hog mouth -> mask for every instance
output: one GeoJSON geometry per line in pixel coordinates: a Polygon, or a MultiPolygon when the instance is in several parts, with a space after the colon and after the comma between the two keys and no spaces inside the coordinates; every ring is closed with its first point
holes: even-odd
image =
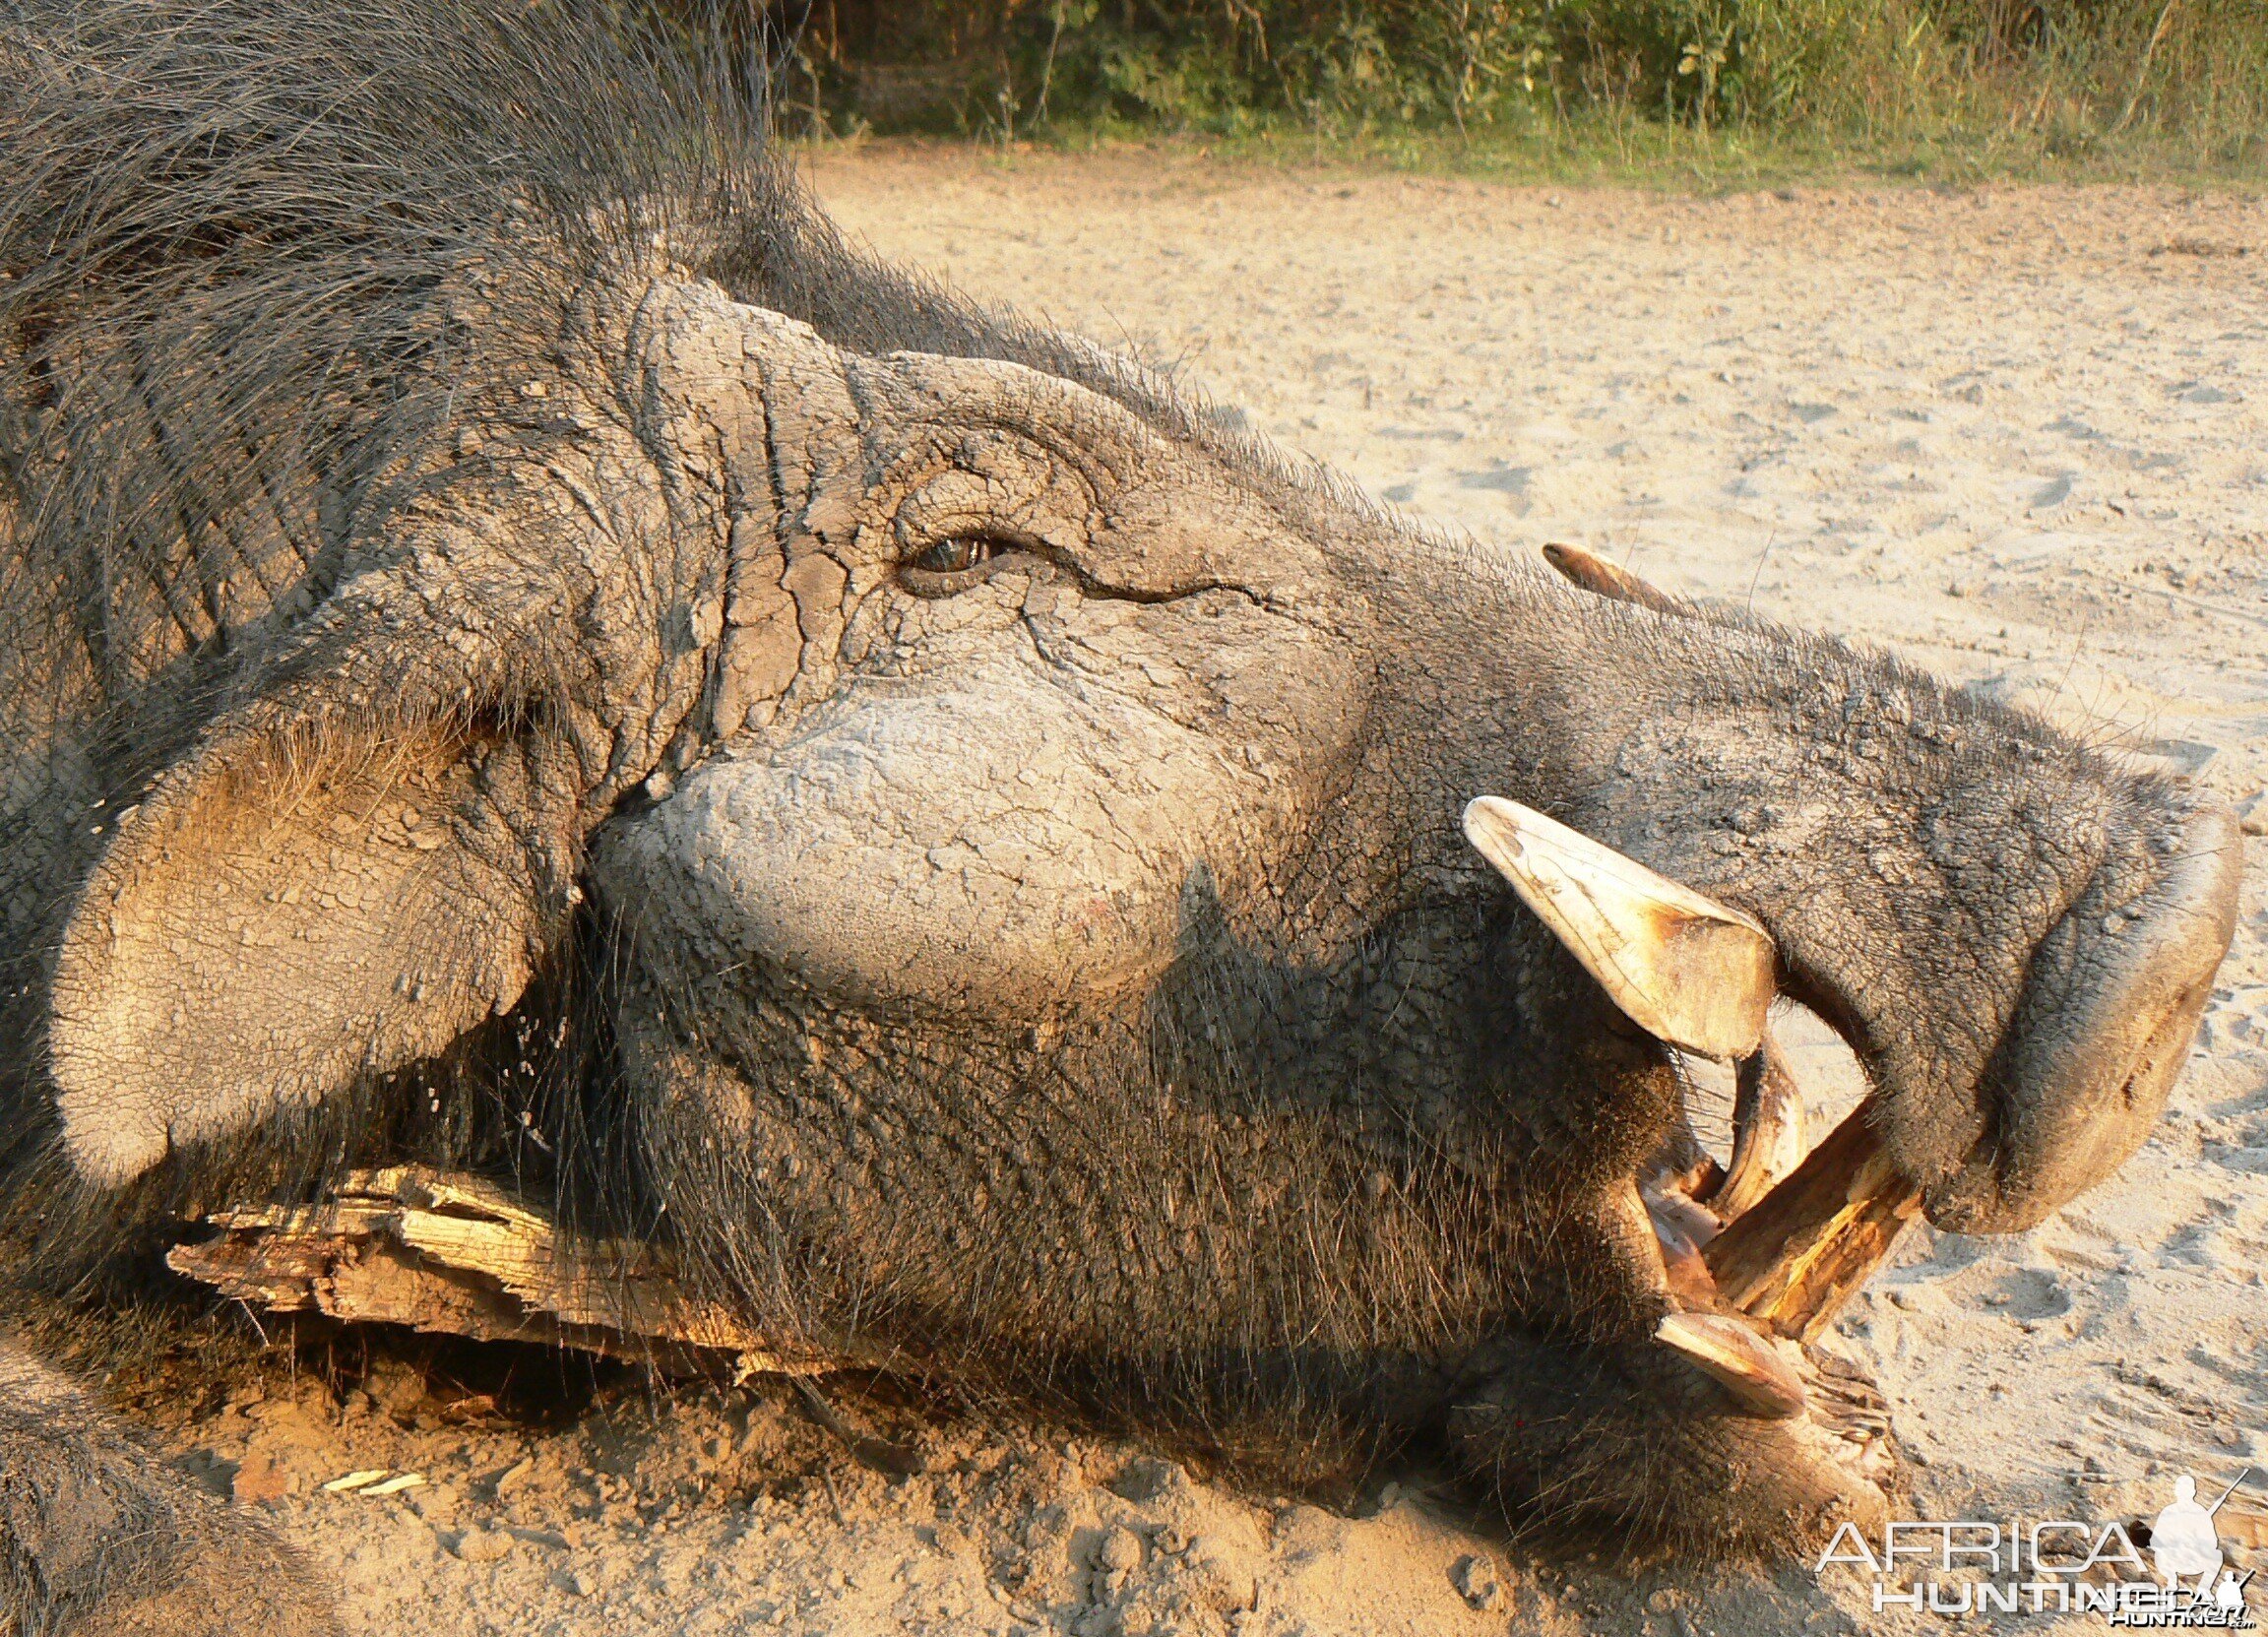
{"type": "Polygon", "coordinates": [[[1669,1049],[1736,1066],[1732,1152],[1722,1167],[1685,1131],[1620,1187],[1618,1240],[1659,1269],[1656,1292],[1665,1311],[1654,1338],[1718,1382],[1748,1415],[1816,1426],[1847,1465],[1866,1474],[1888,1459],[1882,1399],[1813,1345],[1917,1217],[1963,1233],[2019,1231],[2116,1167],[2138,1147],[2163,1107],[2234,927],[2240,849],[2226,805],[2196,801],[2159,844],[2169,862],[2145,892],[2106,907],[2117,880],[2098,879],[2037,947],[1999,1047],[1979,1084],[1975,1119],[1931,1129],[1913,1093],[1913,1067],[1866,1051],[1858,1010],[1828,977],[1783,957],[1764,924],[1519,803],[1483,795],[1465,809],[1465,835],[1630,1021],[1669,1049]],[[1816,1008],[1867,1070],[1870,1095],[1815,1147],[1804,1143],[1801,1094],[1772,1039],[1767,1018],[1785,986],[1816,1008]]]}
{"type": "Polygon", "coordinates": [[[1768,1034],[1756,1054],[1741,1064],[1732,1155],[1725,1166],[1711,1159],[1680,1168],[1657,1161],[1632,1178],[1631,1197],[1660,1260],[1668,1312],[1655,1327],[1655,1340],[1721,1384],[1747,1415],[1792,1423],[1841,1467],[1880,1487],[1895,1474],[1888,1400],[1859,1367],[1813,1346],[1848,1298],[1866,1283],[1922,1210],[1922,1190],[1903,1175],[1882,1145],[1871,1099],[1858,1106],[1818,1144],[1803,1152],[1801,1098],[1768,1034]]]}
{"type": "Polygon", "coordinates": [[[1465,834],[1625,1014],[1668,1048],[1736,1064],[1732,1150],[1725,1165],[1703,1156],[1689,1129],[1637,1170],[1610,1205],[1616,1237],[1650,1275],[1663,1309],[1653,1338],[1720,1384],[1747,1415],[1794,1423],[1845,1468],[1878,1485],[1895,1470],[1886,1401],[1861,1372],[1813,1346],[1844,1301],[1868,1279],[1923,1206],[1923,1190],[1904,1173],[1882,1141],[1879,1091],[1806,1151],[1801,1093],[1767,1026],[1779,966],[1771,935],[1754,917],[1705,897],[1536,811],[1498,797],[1480,797],[1466,808],[1465,834]]]}
{"type": "MultiPolygon", "coordinates": [[[[1642,1221],[1661,1263],[1662,1291],[1670,1309],[1656,1326],[1654,1338],[1721,1385],[1747,1415],[1786,1424],[1802,1444],[1883,1492],[1897,1481],[1889,1400],[1858,1365],[1813,1345],[1892,1252],[1910,1223],[1933,1219],[1929,1191],[1902,1168],[1885,1139],[1888,1096],[1877,1086],[1815,1144],[1805,1144],[1803,1094],[1768,1027],[1753,1053],[1736,1064],[1732,1152],[1723,1165],[1709,1156],[1679,1165],[1675,1158],[1700,1152],[1692,1134],[1638,1169],[1630,1183],[1632,1221],[1642,1221]]],[[[2163,1101],[2166,1062],[2181,1057],[2197,1015],[2190,995],[2144,1034],[2114,1085],[2120,1102],[2154,1106],[2163,1101]]]]}

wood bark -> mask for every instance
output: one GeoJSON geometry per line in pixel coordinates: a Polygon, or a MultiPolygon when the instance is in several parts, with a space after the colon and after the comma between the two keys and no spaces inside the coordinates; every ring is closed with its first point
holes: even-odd
{"type": "Polygon", "coordinates": [[[686,1295],[665,1261],[645,1247],[572,1239],[545,1217],[485,1180],[410,1165],[351,1173],[320,1203],[230,1209],[206,1218],[216,1236],[176,1246],[166,1257],[172,1269],[265,1312],[319,1314],[346,1322],[391,1322],[422,1331],[566,1347],[644,1363],[671,1375],[817,1374],[883,1363],[759,1336],[719,1306],[686,1295]]]}
{"type": "Polygon", "coordinates": [[[1824,1329],[1838,1308],[1887,1255],[1900,1231],[1921,1210],[1921,1192],[1894,1167],[1862,1103],[1773,1189],[1709,1242],[1702,1252],[1723,1301],[1789,1338],[1808,1342],[1824,1329]]]}

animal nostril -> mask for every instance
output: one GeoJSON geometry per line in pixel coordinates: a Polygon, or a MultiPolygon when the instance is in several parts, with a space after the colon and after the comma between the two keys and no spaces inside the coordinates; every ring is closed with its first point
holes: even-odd
{"type": "Polygon", "coordinates": [[[2155,1081],[2154,1070],[2181,1052],[2203,1007],[2204,985],[2192,985],[2177,993],[2129,1065],[2119,1087],[2120,1108],[2130,1111],[2139,1109],[2145,1086],[2155,1081]]]}
{"type": "Polygon", "coordinates": [[[2232,812],[2211,805],[2191,815],[2157,880],[2125,892],[2115,913],[2099,900],[2074,910],[2043,942],[2003,1043],[1990,1121],[1962,1162],[1929,1186],[1927,1207],[1932,1222],[1969,1232],[2021,1229],[2108,1174],[2139,1148],[2166,1103],[2234,930],[2240,858],[2232,812]]]}

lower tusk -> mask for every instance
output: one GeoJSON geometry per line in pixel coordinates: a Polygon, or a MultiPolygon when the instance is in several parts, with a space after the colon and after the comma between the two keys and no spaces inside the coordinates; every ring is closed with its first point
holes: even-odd
{"type": "Polygon", "coordinates": [[[1713,1314],[1675,1313],[1663,1318],[1656,1330],[1656,1340],[1674,1350],[1732,1393],[1744,1406],[1759,1415],[1781,1419],[1801,1414],[1807,1406],[1807,1395],[1799,1375],[1778,1354],[1772,1342],[1738,1319],[1713,1314]]]}
{"type": "Polygon", "coordinates": [[[1674,1256],[1696,1256],[1723,1228],[1723,1223],[1709,1207],[1698,1203],[1676,1185],[1674,1176],[1660,1173],[1640,1183],[1638,1191],[1666,1259],[1674,1256]]]}
{"type": "Polygon", "coordinates": [[[1617,1257],[1635,1271],[1648,1289],[1675,1303],[1708,1308],[1719,1305],[1718,1292],[1697,1242],[1672,1219],[1665,1221],[1650,1190],[1627,1182],[1609,1198],[1604,1230],[1617,1257]]]}
{"type": "Polygon", "coordinates": [[[1863,1103],[1787,1176],[1701,1249],[1725,1302],[1788,1338],[1809,1342],[1824,1329],[1843,1301],[1864,1282],[1920,1209],[1921,1191],[1901,1174],[1882,1146],[1863,1103]]]}
{"type": "MultiPolygon", "coordinates": [[[[1667,1294],[1673,1289],[1669,1274],[1673,1260],[1671,1248],[1661,1241],[1655,1222],[1636,1184],[1631,1181],[1609,1195],[1602,1228],[1614,1257],[1631,1268],[1650,1290],[1667,1294]]],[[[1697,1249],[1691,1256],[1696,1265],[1699,1261],[1697,1249]]]]}
{"type": "Polygon", "coordinates": [[[1805,1153],[1801,1091],[1780,1058],[1775,1041],[1767,1029],[1756,1052],[1738,1064],[1733,1119],[1734,1141],[1726,1178],[1707,1203],[1720,1219],[1729,1220],[1744,1214],[1800,1165],[1805,1153]]]}

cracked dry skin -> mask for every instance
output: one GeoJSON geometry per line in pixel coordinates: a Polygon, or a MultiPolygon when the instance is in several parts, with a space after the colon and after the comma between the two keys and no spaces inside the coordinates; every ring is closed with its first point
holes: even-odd
{"type": "Polygon", "coordinates": [[[852,255],[698,93],[547,14],[476,37],[447,9],[399,0],[371,19],[244,4],[187,10],[156,45],[121,7],[26,7],[9,41],[5,426],[14,503],[0,629],[0,881],[19,1225],[51,1212],[76,1253],[223,1191],[303,1181],[345,1157],[534,1162],[480,1122],[519,1083],[425,1074],[534,1018],[587,1043],[530,1111],[580,1134],[585,1226],[654,1236],[756,1328],[1059,1406],[1326,1493],[1397,1448],[1437,1445],[1510,1513],[1742,1549],[1875,1514],[1891,1481],[1870,1388],[1813,1374],[1806,1415],[1767,1417],[1656,1335],[1707,1288],[1673,1290],[1637,1185],[1692,1159],[1674,1051],[1637,1028],[1464,840],[1458,815],[1483,793],[1531,806],[1765,928],[1784,989],[1834,1022],[1874,1081],[1873,1135],[1941,1227],[2021,1228],[2117,1165],[2148,1134],[2232,930],[2235,821],[2202,795],[1877,657],[1760,624],[1594,592],[1473,541],[1422,535],[1132,366],[951,299],[852,255]],[[183,133],[252,83],[306,101],[307,123],[231,129],[271,169],[192,163],[183,133]],[[341,62],[367,66],[385,97],[334,96],[341,62]],[[403,157],[379,182],[346,163],[376,146],[403,157]],[[119,150],[174,155],[173,168],[93,163],[119,150]]]}

